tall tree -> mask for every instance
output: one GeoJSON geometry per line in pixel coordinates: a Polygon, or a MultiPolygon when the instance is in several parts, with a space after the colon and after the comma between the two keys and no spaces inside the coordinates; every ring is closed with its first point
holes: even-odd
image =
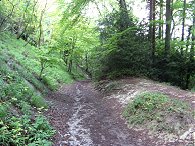
{"type": "Polygon", "coordinates": [[[156,31],[155,33],[156,28],[155,19],[155,10],[156,0],[150,0],[149,3],[150,7],[149,22],[150,22],[149,27],[149,32],[150,48],[151,50],[152,62],[154,62],[155,54],[155,35],[156,31]]]}
{"type": "Polygon", "coordinates": [[[163,0],[160,0],[160,7],[159,20],[159,31],[158,38],[161,39],[163,38],[163,2],[164,4],[163,0]]]}
{"type": "Polygon", "coordinates": [[[190,52],[191,56],[190,54],[190,59],[193,60],[195,53],[195,0],[193,0],[193,6],[192,4],[193,8],[193,23],[191,32],[192,34],[192,43],[190,52]]]}
{"type": "Polygon", "coordinates": [[[195,0],[193,0],[192,3],[192,11],[193,11],[192,13],[193,17],[192,21],[192,25],[189,30],[189,37],[191,32],[192,38],[192,42],[190,50],[190,57],[189,62],[187,68],[186,76],[186,80],[185,87],[186,89],[189,88],[190,80],[190,76],[194,74],[195,70],[194,68],[195,66],[194,56],[195,54],[195,0]]]}
{"type": "MultiPolygon", "coordinates": [[[[181,41],[183,42],[184,41],[185,31],[185,26],[186,12],[186,0],[184,0],[183,3],[183,7],[182,20],[182,32],[181,41]]],[[[183,46],[181,46],[181,53],[183,56],[183,46]]]]}
{"type": "Polygon", "coordinates": [[[171,13],[172,15],[171,4],[171,0],[166,0],[166,29],[165,44],[165,59],[167,59],[170,51],[170,47],[171,35],[170,30],[171,32],[171,23],[172,17],[171,13]]]}
{"type": "Polygon", "coordinates": [[[44,7],[41,12],[41,15],[39,21],[39,33],[38,42],[37,43],[39,48],[41,45],[41,44],[43,33],[43,28],[42,23],[45,11],[46,11],[47,5],[47,0],[46,1],[44,7]]]}

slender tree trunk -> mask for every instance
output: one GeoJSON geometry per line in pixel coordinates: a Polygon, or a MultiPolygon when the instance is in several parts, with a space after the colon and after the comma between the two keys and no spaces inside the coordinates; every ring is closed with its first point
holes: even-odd
{"type": "MultiPolygon", "coordinates": [[[[182,16],[183,14],[182,19],[182,32],[181,41],[183,42],[184,41],[185,29],[185,24],[186,10],[186,0],[184,0],[183,5],[183,12],[182,16]]],[[[181,55],[183,55],[183,46],[181,46],[181,55]]]]}
{"type": "Polygon", "coordinates": [[[173,16],[173,12],[174,2],[173,1],[175,0],[171,0],[171,20],[172,18],[171,24],[172,30],[171,28],[171,33],[170,37],[172,38],[175,28],[176,24],[173,16]]]}
{"type": "Polygon", "coordinates": [[[165,44],[165,53],[164,51],[165,55],[165,59],[167,59],[169,55],[170,49],[170,45],[171,35],[170,30],[171,32],[171,19],[172,21],[171,16],[171,12],[172,14],[171,7],[171,0],[166,0],[166,29],[165,44]]]}
{"type": "Polygon", "coordinates": [[[73,61],[74,60],[70,59],[68,68],[68,72],[71,73],[72,73],[72,67],[73,61]]]}
{"type": "Polygon", "coordinates": [[[153,7],[152,11],[153,9],[152,15],[153,19],[153,23],[152,36],[152,59],[154,64],[155,54],[155,46],[156,48],[155,39],[156,39],[155,36],[156,30],[155,17],[156,16],[155,13],[155,8],[156,0],[153,0],[153,7]]]}
{"type": "Polygon", "coordinates": [[[155,53],[155,35],[156,31],[155,18],[155,8],[156,0],[150,0],[149,4],[150,6],[149,23],[150,21],[149,28],[149,35],[150,47],[152,60],[152,64],[154,63],[155,53]]]}
{"type": "Polygon", "coordinates": [[[188,33],[187,40],[185,53],[187,54],[188,53],[190,40],[191,32],[192,27],[191,25],[188,29],[188,33]]]}
{"type": "MultiPolygon", "coordinates": [[[[27,23],[25,27],[19,35],[18,33],[17,39],[20,39],[22,36],[26,31],[28,27],[29,23],[27,23]]],[[[26,39],[26,41],[27,41],[27,40],[26,39]]]]}
{"type": "Polygon", "coordinates": [[[88,53],[86,51],[85,57],[86,69],[85,68],[86,72],[89,72],[89,66],[88,57],[88,53]]]}
{"type": "Polygon", "coordinates": [[[193,23],[191,29],[192,38],[192,42],[190,50],[190,61],[189,61],[190,63],[188,65],[186,79],[186,87],[185,85],[186,89],[189,87],[190,79],[190,77],[192,73],[194,70],[193,66],[192,66],[194,62],[195,48],[195,0],[194,0],[192,5],[194,9],[193,10],[193,23]]]}
{"type": "Polygon", "coordinates": [[[72,40],[71,45],[70,56],[68,66],[68,72],[72,73],[70,72],[72,72],[73,60],[73,56],[74,50],[76,46],[77,38],[75,35],[72,40]]]}
{"type": "Polygon", "coordinates": [[[44,8],[41,13],[39,24],[39,33],[38,44],[37,42],[38,46],[39,48],[41,45],[42,33],[43,35],[42,25],[43,17],[46,10],[47,4],[47,0],[46,0],[44,8]]]}
{"type": "Polygon", "coordinates": [[[160,8],[159,21],[160,21],[159,24],[159,31],[158,38],[161,39],[163,38],[163,25],[161,21],[163,21],[163,0],[160,0],[160,8]]]}
{"type": "Polygon", "coordinates": [[[41,60],[41,68],[39,76],[39,79],[41,79],[43,74],[43,72],[46,67],[47,62],[43,60],[41,60]]]}
{"type": "MultiPolygon", "coordinates": [[[[152,43],[151,45],[152,40],[151,42],[152,38],[151,40],[152,36],[151,38],[152,34],[152,30],[154,30],[152,28],[153,24],[152,26],[153,14],[153,0],[150,0],[149,3],[149,8],[150,6],[149,10],[150,8],[149,17],[149,35],[150,47],[152,48],[152,43]]],[[[152,50],[152,49],[151,49],[151,50],[152,50]]]]}
{"type": "MultiPolygon", "coordinates": [[[[195,9],[194,7],[193,16],[193,24],[191,32],[192,34],[192,43],[190,53],[190,57],[191,61],[193,61],[195,53],[195,9]]],[[[194,1],[194,5],[193,5],[195,8],[195,0],[194,1]]]]}

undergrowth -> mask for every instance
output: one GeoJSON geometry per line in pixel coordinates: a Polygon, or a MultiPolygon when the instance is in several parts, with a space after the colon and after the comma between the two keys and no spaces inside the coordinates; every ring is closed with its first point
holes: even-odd
{"type": "Polygon", "coordinates": [[[28,146],[50,146],[53,144],[50,142],[50,138],[54,133],[55,132],[51,127],[45,117],[41,116],[37,116],[34,121],[30,120],[29,116],[25,115],[24,115],[21,117],[12,116],[11,118],[4,120],[0,120],[0,145],[7,146],[14,145],[23,146],[28,144],[28,146]]]}
{"type": "Polygon", "coordinates": [[[0,145],[6,146],[15,145],[22,146],[27,144],[32,146],[39,145],[47,145],[47,146],[51,145],[50,138],[54,133],[54,131],[51,127],[44,116],[38,116],[34,119],[31,117],[37,115],[36,113],[32,113],[32,108],[46,108],[47,104],[46,103],[41,96],[37,96],[32,89],[28,87],[23,78],[20,77],[20,74],[9,69],[5,62],[0,59],[0,65],[1,63],[0,72],[0,145]]]}
{"type": "MultiPolygon", "coordinates": [[[[24,42],[20,40],[17,40],[12,36],[6,34],[2,34],[0,38],[0,145],[5,146],[21,146],[25,145],[34,146],[48,146],[52,145],[51,138],[55,132],[50,125],[46,118],[42,114],[43,109],[44,111],[48,106],[42,95],[37,94],[39,90],[42,94],[47,89],[43,83],[36,77],[36,70],[33,65],[33,60],[30,56],[21,58],[19,58],[23,56],[17,51],[26,50],[31,50],[33,53],[32,47],[23,48],[24,42]],[[26,64],[22,64],[23,59],[24,60],[29,63],[32,61],[32,65],[27,68],[26,64]]],[[[51,83],[53,86],[55,81],[55,89],[57,85],[56,77],[51,83]]],[[[54,76],[51,72],[49,77],[54,76]]],[[[36,59],[34,57],[34,62],[36,59]]]]}
{"type": "Polygon", "coordinates": [[[153,93],[148,92],[140,94],[136,97],[135,97],[134,101],[129,103],[123,112],[124,117],[128,122],[131,126],[138,126],[145,127],[145,126],[150,129],[156,131],[163,131],[171,133],[180,133],[187,128],[189,128],[188,126],[193,123],[192,122],[193,118],[193,114],[192,110],[188,104],[182,101],[174,99],[172,99],[167,96],[160,93],[153,93]]]}
{"type": "MultiPolygon", "coordinates": [[[[22,69],[28,71],[28,74],[32,74],[36,77],[39,77],[41,66],[39,58],[38,59],[37,54],[40,54],[40,49],[37,48],[28,44],[29,45],[25,46],[26,42],[23,40],[18,40],[13,36],[7,33],[5,34],[1,34],[0,41],[0,52],[2,52],[6,54],[10,57],[16,62],[18,66],[22,66],[20,67],[25,69],[22,69]]],[[[72,83],[73,81],[72,77],[65,71],[67,70],[65,66],[64,65],[60,63],[56,63],[55,66],[48,66],[44,71],[42,79],[45,84],[52,90],[54,90],[62,83],[72,83]]],[[[26,72],[24,71],[23,71],[24,73],[26,72]]],[[[29,76],[27,75],[26,75],[27,77],[29,76]]]]}

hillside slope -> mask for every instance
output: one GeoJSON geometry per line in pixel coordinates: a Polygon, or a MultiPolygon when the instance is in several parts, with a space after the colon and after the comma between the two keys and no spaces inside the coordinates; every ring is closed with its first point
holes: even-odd
{"type": "Polygon", "coordinates": [[[41,82],[39,76],[41,67],[39,58],[37,56],[40,50],[39,49],[29,45],[26,45],[26,42],[22,40],[17,40],[15,36],[5,33],[0,35],[0,145],[24,145],[28,144],[31,145],[35,144],[42,145],[51,145],[50,139],[54,132],[50,125],[45,117],[41,114],[44,109],[47,109],[48,106],[46,101],[43,97],[49,90],[53,90],[57,88],[60,84],[65,83],[71,83],[73,80],[71,76],[64,70],[66,70],[61,64],[56,64],[52,67],[47,67],[44,71],[41,82]]]}

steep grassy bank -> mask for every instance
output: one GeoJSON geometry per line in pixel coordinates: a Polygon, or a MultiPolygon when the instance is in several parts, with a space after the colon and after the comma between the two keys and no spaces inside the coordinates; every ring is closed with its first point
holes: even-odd
{"type": "Polygon", "coordinates": [[[25,46],[26,42],[22,40],[18,40],[13,36],[5,33],[0,35],[0,145],[50,145],[52,144],[50,139],[55,132],[50,125],[46,118],[42,115],[42,111],[47,109],[48,105],[44,99],[43,96],[49,89],[53,90],[57,88],[61,83],[69,83],[74,82],[70,75],[66,72],[66,68],[58,63],[51,67],[49,66],[44,70],[44,74],[40,82],[39,75],[41,67],[39,57],[36,57],[40,50],[39,49],[29,45],[25,46]]]}
{"type": "MultiPolygon", "coordinates": [[[[12,58],[11,59],[13,60],[19,65],[23,67],[24,69],[25,70],[29,72],[34,76],[38,78],[39,75],[41,70],[40,55],[42,50],[41,50],[30,45],[26,45],[26,42],[22,40],[17,40],[14,36],[7,34],[1,34],[0,41],[0,51],[10,57],[8,58],[7,56],[6,59],[12,58]]],[[[48,85],[49,88],[52,89],[56,89],[60,83],[70,83],[73,81],[71,76],[66,72],[66,69],[63,64],[57,63],[53,66],[48,66],[44,71],[43,78],[43,82],[48,85]]]]}

